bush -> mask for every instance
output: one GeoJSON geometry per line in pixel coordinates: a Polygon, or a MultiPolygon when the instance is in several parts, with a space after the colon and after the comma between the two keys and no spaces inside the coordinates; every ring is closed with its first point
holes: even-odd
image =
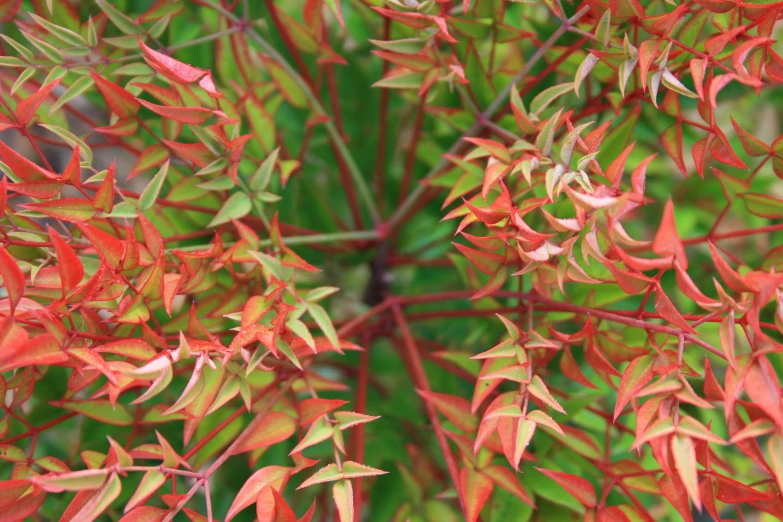
{"type": "Polygon", "coordinates": [[[783,138],[777,137],[783,65],[775,35],[782,3],[723,0],[472,0],[239,1],[217,0],[11,0],[2,2],[0,189],[0,396],[0,520],[191,520],[468,522],[697,520],[783,520],[783,413],[779,375],[783,370],[783,189],[783,138]]]}

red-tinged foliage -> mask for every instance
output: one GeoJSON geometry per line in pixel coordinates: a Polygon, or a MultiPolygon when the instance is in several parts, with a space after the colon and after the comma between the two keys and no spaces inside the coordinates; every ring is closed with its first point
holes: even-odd
{"type": "Polygon", "coordinates": [[[696,511],[715,520],[783,519],[783,358],[783,195],[783,138],[776,135],[783,66],[775,31],[783,12],[782,2],[607,0],[503,0],[344,2],[337,0],[231,2],[0,0],[3,32],[0,83],[0,519],[145,522],[258,520],[262,522],[403,522],[584,520],[591,522],[694,520],[696,511]]]}
{"type": "Polygon", "coordinates": [[[587,508],[595,507],[597,501],[596,494],[590,482],[582,478],[570,474],[543,469],[538,470],[556,482],[572,495],[587,508]]]}

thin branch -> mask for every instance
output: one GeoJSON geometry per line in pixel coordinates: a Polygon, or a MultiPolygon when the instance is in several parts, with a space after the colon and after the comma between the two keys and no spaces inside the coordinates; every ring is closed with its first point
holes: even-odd
{"type": "MultiPolygon", "coordinates": [[[[463,144],[465,138],[472,137],[486,127],[486,122],[491,119],[508,98],[513,88],[528,75],[530,71],[563,34],[589,11],[589,7],[583,7],[572,17],[560,26],[538,49],[506,87],[501,91],[480,117],[450,148],[427,174],[422,181],[426,181],[439,173],[447,164],[447,160],[443,156],[455,154],[463,144]]],[[[388,222],[389,231],[393,231],[400,225],[408,212],[423,196],[427,188],[426,184],[420,183],[393,213],[388,222]]]]}
{"type": "MultiPolygon", "coordinates": [[[[371,192],[363,175],[340,133],[333,121],[326,121],[324,125],[330,137],[348,169],[359,193],[374,223],[380,223],[381,217],[371,192]]],[[[281,54],[254,29],[248,26],[245,30],[246,34],[254,41],[291,76],[299,88],[303,90],[313,107],[316,113],[326,114],[326,111],[306,80],[285,59],[281,54]]],[[[221,6],[210,2],[203,2],[236,24],[242,24],[240,18],[221,6]]]]}
{"type": "MultiPolygon", "coordinates": [[[[467,518],[466,505],[460,485],[460,475],[458,466],[454,457],[434,406],[429,400],[423,400],[424,404],[433,428],[453,484],[456,490],[461,510],[467,518]]],[[[411,377],[418,389],[429,393],[431,389],[422,364],[419,352],[399,305],[393,305],[392,311],[400,331],[413,373],[411,377]]]]}

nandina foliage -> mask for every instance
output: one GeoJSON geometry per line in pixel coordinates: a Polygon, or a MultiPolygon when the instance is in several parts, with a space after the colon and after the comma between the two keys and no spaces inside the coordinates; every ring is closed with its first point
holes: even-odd
{"type": "Polygon", "coordinates": [[[468,522],[696,520],[783,519],[783,413],[780,384],[783,344],[783,137],[778,137],[783,60],[775,36],[783,2],[727,0],[344,0],[4,0],[0,78],[0,274],[3,284],[0,300],[0,520],[186,520],[468,522]]]}

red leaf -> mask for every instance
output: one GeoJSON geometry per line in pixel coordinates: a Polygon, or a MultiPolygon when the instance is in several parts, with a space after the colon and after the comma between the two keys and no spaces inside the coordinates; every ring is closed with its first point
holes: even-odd
{"type": "Polygon", "coordinates": [[[636,294],[646,290],[654,280],[643,275],[634,273],[620,269],[617,266],[610,262],[606,262],[605,265],[607,269],[611,272],[621,289],[625,292],[630,295],[636,294]]]}
{"type": "Polygon", "coordinates": [[[159,115],[184,124],[202,124],[215,114],[212,110],[200,107],[168,107],[151,103],[144,100],[138,100],[142,105],[153,112],[159,115]]]}
{"type": "Polygon", "coordinates": [[[192,162],[197,166],[201,168],[205,167],[215,159],[214,155],[207,146],[202,143],[182,143],[166,140],[162,140],[164,144],[178,154],[192,162]]]}
{"type": "Polygon", "coordinates": [[[46,492],[40,489],[33,488],[32,492],[24,496],[13,503],[2,511],[2,519],[11,522],[27,520],[30,517],[34,517],[39,509],[43,504],[47,496],[46,492]]]}
{"type": "Polygon", "coordinates": [[[313,422],[325,414],[348,403],[348,401],[335,399],[309,398],[311,399],[306,399],[299,404],[299,411],[300,417],[299,421],[301,425],[307,425],[313,422]]]}
{"type": "Polygon", "coordinates": [[[590,388],[596,389],[596,386],[586,378],[570,350],[570,348],[566,347],[560,361],[560,368],[564,375],[570,379],[583,385],[590,388]]]}
{"type": "Polygon", "coordinates": [[[659,482],[660,487],[663,494],[676,510],[685,522],[693,522],[690,507],[688,500],[687,493],[682,483],[678,477],[674,476],[664,475],[659,482]]]}
{"type": "Polygon", "coordinates": [[[76,198],[64,198],[60,199],[35,203],[22,204],[23,208],[36,211],[51,217],[65,221],[77,223],[85,222],[93,218],[98,212],[89,200],[76,198]]]}
{"type": "Polygon", "coordinates": [[[654,357],[649,355],[642,355],[629,363],[623,374],[618,392],[618,396],[615,407],[613,420],[616,421],[622,411],[629,400],[649,382],[654,377],[653,367],[654,357]]]}
{"type": "Polygon", "coordinates": [[[8,352],[7,349],[0,353],[0,372],[4,372],[23,367],[34,365],[55,365],[67,362],[69,358],[67,354],[62,351],[60,346],[55,337],[49,334],[44,334],[36,337],[17,347],[12,352],[8,352]]]}
{"type": "Polygon", "coordinates": [[[535,468],[539,471],[556,482],[579,501],[584,506],[590,508],[596,506],[597,499],[595,491],[591,483],[585,479],[578,476],[566,473],[553,471],[541,468],[535,468]]]}
{"type": "Polygon", "coordinates": [[[92,244],[100,258],[105,262],[107,266],[113,270],[120,269],[125,252],[122,241],[111,235],[89,224],[80,224],[80,228],[82,232],[92,244]]]}
{"type": "Polygon", "coordinates": [[[722,163],[727,164],[742,169],[746,169],[747,167],[743,161],[739,158],[733,150],[727,139],[721,130],[717,126],[714,128],[716,137],[712,143],[710,151],[714,159],[722,163]]]}
{"type": "Polygon", "coordinates": [[[316,501],[314,498],[313,501],[310,507],[306,513],[297,521],[300,522],[312,522],[312,520],[315,514],[316,505],[316,501]]]}
{"type": "Polygon", "coordinates": [[[56,176],[52,173],[47,171],[24,157],[0,140],[0,157],[17,176],[23,180],[29,182],[40,180],[52,179],[56,176]]]}
{"type": "Polygon", "coordinates": [[[748,131],[741,127],[732,117],[731,120],[737,134],[747,154],[751,156],[763,156],[771,152],[771,147],[767,145],[762,141],[748,132],[748,131]]]}
{"type": "Polygon", "coordinates": [[[631,520],[620,507],[616,506],[609,506],[600,510],[598,514],[597,522],[631,522],[631,520]]]}
{"type": "Polygon", "coordinates": [[[60,274],[62,292],[62,296],[66,297],[70,290],[79,285],[84,277],[84,271],[82,263],[70,245],[52,228],[48,227],[50,240],[54,247],[57,258],[57,263],[60,274]]]}
{"type": "Polygon", "coordinates": [[[267,447],[287,439],[293,435],[296,431],[296,421],[290,416],[281,412],[272,412],[266,416],[258,426],[242,443],[235,451],[235,454],[267,447]]]}
{"type": "Polygon", "coordinates": [[[688,268],[688,262],[683,245],[677,232],[673,206],[671,199],[669,199],[666,204],[658,231],[656,234],[652,247],[653,252],[663,257],[673,256],[685,270],[688,268]]]}
{"type": "Polygon", "coordinates": [[[480,471],[491,478],[495,484],[511,493],[530,506],[535,508],[535,504],[527,492],[522,486],[514,473],[504,466],[500,465],[490,465],[480,471]]]}
{"type": "Polygon", "coordinates": [[[145,61],[154,69],[170,80],[177,83],[186,84],[200,80],[208,71],[186,64],[152,49],[149,47],[139,37],[139,45],[142,50],[145,61]]]}
{"type": "Polygon", "coordinates": [[[12,313],[23,296],[26,283],[25,276],[17,264],[16,260],[10,255],[4,247],[0,247],[0,274],[3,280],[3,286],[7,291],[12,313]]]}
{"type": "Polygon", "coordinates": [[[750,365],[745,380],[745,390],[753,401],[779,426],[783,426],[783,410],[781,406],[780,385],[774,370],[770,363],[763,357],[759,357],[755,362],[750,365]]]}
{"type": "Polygon", "coordinates": [[[212,77],[212,73],[208,71],[207,74],[202,77],[198,84],[199,86],[207,92],[210,97],[214,98],[218,98],[223,97],[223,94],[217,91],[212,77]]]}
{"type": "Polygon", "coordinates": [[[676,280],[678,287],[686,297],[690,298],[701,306],[708,306],[718,304],[718,302],[710,298],[702,293],[695,284],[685,270],[681,267],[679,263],[675,262],[674,266],[675,268],[676,280]]]}
{"type": "Polygon", "coordinates": [[[683,174],[687,176],[688,172],[685,164],[683,150],[683,140],[681,124],[676,123],[665,130],[662,135],[662,142],[666,150],[674,162],[683,174]]]}
{"type": "MultiPolygon", "coordinates": [[[[18,10],[21,4],[21,0],[3,0],[0,4],[0,22],[5,23],[9,22],[14,16],[18,10]]],[[[43,501],[43,498],[40,498],[41,502],[43,501]]]]}
{"type": "Polygon", "coordinates": [[[476,522],[480,514],[482,509],[491,495],[494,485],[492,480],[486,475],[481,472],[471,468],[463,468],[460,473],[460,486],[465,504],[466,514],[466,522],[476,522]]]}
{"type": "Polygon", "coordinates": [[[94,207],[106,213],[110,213],[112,212],[114,201],[115,162],[112,162],[108,169],[105,177],[101,185],[94,195],[93,202],[94,207]]]}
{"type": "Polygon", "coordinates": [[[511,160],[511,156],[509,151],[506,146],[499,142],[487,139],[468,137],[470,138],[464,138],[464,140],[482,149],[497,159],[505,163],[509,163],[511,160]]]}
{"type": "Polygon", "coordinates": [[[716,498],[722,502],[732,504],[738,504],[770,499],[775,496],[770,493],[757,490],[730,478],[716,473],[712,474],[717,480],[717,489],[715,493],[716,498]]]}
{"type": "Polygon", "coordinates": [[[278,466],[270,466],[259,469],[245,482],[233,502],[226,516],[226,522],[230,522],[231,519],[235,517],[237,513],[256,502],[259,492],[264,488],[270,486],[278,490],[282,489],[289,475],[289,468],[278,466]]]}
{"type": "Polygon", "coordinates": [[[18,194],[29,196],[38,199],[50,199],[58,195],[64,185],[62,182],[51,180],[39,180],[36,181],[20,183],[16,183],[11,186],[12,191],[18,194]]]}
{"type": "Polygon", "coordinates": [[[151,506],[139,506],[128,512],[118,522],[162,522],[168,513],[167,509],[151,506]]]}
{"type": "Polygon", "coordinates": [[[110,81],[105,79],[93,71],[90,72],[91,76],[96,86],[103,96],[110,109],[121,119],[125,119],[135,115],[138,111],[140,107],[139,101],[132,94],[122,87],[110,81]]]}
{"type": "Polygon", "coordinates": [[[371,7],[377,12],[391,19],[416,29],[423,29],[432,25],[434,17],[422,13],[408,12],[403,12],[377,7],[371,7]]]}
{"type": "Polygon", "coordinates": [[[468,247],[457,243],[453,243],[462,254],[466,257],[482,272],[489,275],[494,274],[497,270],[504,262],[504,258],[498,254],[480,251],[468,247]]]}
{"type": "Polygon", "coordinates": [[[477,421],[471,412],[470,403],[466,400],[457,396],[425,391],[417,389],[417,393],[423,398],[431,403],[459,429],[466,432],[475,432],[477,425],[477,421]]]}
{"type": "Polygon", "coordinates": [[[674,306],[660,287],[659,286],[656,290],[655,306],[656,310],[662,318],[669,322],[676,327],[681,329],[687,333],[696,333],[674,306]]]}
{"type": "Polygon", "coordinates": [[[615,158],[607,169],[605,175],[612,186],[616,188],[620,186],[624,167],[628,157],[632,151],[635,145],[635,141],[629,145],[615,158]]]}
{"type": "Polygon", "coordinates": [[[275,515],[274,522],[297,522],[295,514],[288,504],[287,504],[278,491],[273,488],[272,493],[274,497],[275,515]]]}
{"type": "Polygon", "coordinates": [[[751,289],[742,277],[733,269],[726,262],[718,253],[714,246],[710,241],[709,246],[713,261],[724,282],[733,290],[737,292],[746,292],[751,291],[751,289]]]}
{"type": "Polygon", "coordinates": [[[38,108],[49,95],[53,89],[59,85],[61,79],[57,79],[40,88],[38,92],[19,102],[16,109],[16,114],[18,122],[23,126],[27,126],[34,115],[38,108]]]}

